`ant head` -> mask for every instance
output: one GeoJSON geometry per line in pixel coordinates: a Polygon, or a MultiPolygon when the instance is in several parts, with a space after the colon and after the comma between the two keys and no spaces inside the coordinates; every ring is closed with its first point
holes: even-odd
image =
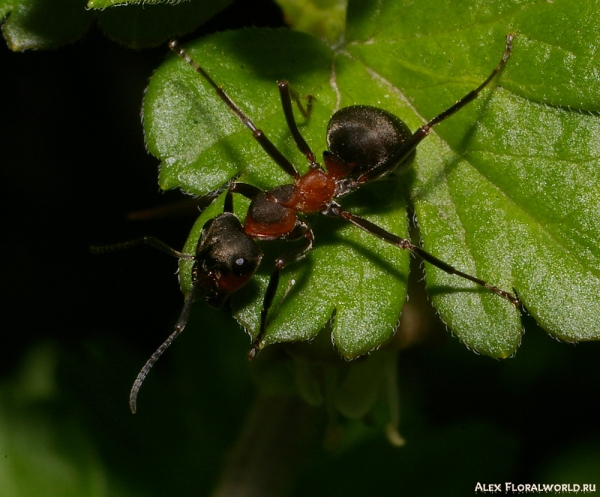
{"type": "MultiPolygon", "coordinates": [[[[357,105],[343,108],[336,112],[329,121],[327,132],[327,142],[329,150],[336,158],[326,157],[326,163],[329,171],[331,166],[336,170],[341,170],[341,163],[346,165],[346,172],[342,177],[357,180],[358,184],[380,178],[397,169],[400,164],[405,168],[409,166],[414,156],[414,152],[404,159],[405,150],[402,145],[412,134],[404,122],[394,115],[384,110],[370,106],[357,105]]],[[[328,172],[337,175],[333,170],[328,172]]]]}
{"type": "Polygon", "coordinates": [[[208,290],[207,300],[213,307],[220,307],[229,295],[245,285],[254,274],[260,263],[263,254],[253,238],[246,234],[239,220],[233,213],[226,212],[210,220],[204,225],[196,251],[196,261],[193,271],[193,281],[201,287],[208,290]]]}

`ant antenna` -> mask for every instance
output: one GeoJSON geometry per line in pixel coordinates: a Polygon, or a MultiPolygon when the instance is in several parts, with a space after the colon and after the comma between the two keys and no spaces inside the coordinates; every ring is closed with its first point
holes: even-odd
{"type": "Polygon", "coordinates": [[[184,329],[187,323],[192,305],[195,298],[200,279],[194,285],[184,300],[184,306],[175,327],[174,331],[152,355],[145,364],[137,376],[133,384],[130,394],[129,404],[132,413],[135,414],[137,409],[136,404],[138,393],[144,380],[153,366],[160,357],[184,329]]]}

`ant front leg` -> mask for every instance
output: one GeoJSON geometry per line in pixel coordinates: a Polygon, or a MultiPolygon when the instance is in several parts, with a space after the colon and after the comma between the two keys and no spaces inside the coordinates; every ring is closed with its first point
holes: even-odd
{"type": "Polygon", "coordinates": [[[325,213],[326,215],[330,216],[343,218],[359,228],[376,237],[384,241],[404,250],[408,250],[417,255],[426,261],[449,274],[453,274],[459,276],[475,283],[489,290],[495,294],[509,301],[515,308],[519,308],[521,303],[519,298],[511,293],[501,289],[482,280],[459,270],[434,256],[420,247],[414,245],[408,240],[397,236],[361,217],[344,210],[337,204],[333,203],[325,213]]]}
{"type": "Polygon", "coordinates": [[[294,230],[286,238],[294,239],[303,237],[302,244],[292,249],[276,259],[275,263],[275,267],[271,275],[264,298],[262,307],[259,333],[254,340],[248,356],[250,360],[254,358],[263,347],[263,338],[266,331],[266,320],[268,312],[273,302],[279,283],[280,271],[290,264],[297,262],[303,259],[312,248],[314,238],[314,234],[309,225],[303,222],[299,222],[294,230]]]}

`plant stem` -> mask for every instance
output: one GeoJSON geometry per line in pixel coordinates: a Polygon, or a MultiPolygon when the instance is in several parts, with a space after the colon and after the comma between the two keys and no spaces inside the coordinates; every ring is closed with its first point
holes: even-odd
{"type": "Polygon", "coordinates": [[[228,460],[212,497],[275,497],[285,495],[293,483],[294,479],[304,466],[303,462],[308,452],[322,440],[325,423],[323,411],[310,406],[297,397],[287,396],[259,396],[248,415],[244,426],[236,443],[230,452],[228,460]]]}

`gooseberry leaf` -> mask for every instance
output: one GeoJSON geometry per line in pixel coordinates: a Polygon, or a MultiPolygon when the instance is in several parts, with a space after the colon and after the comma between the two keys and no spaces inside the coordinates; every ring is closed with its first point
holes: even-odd
{"type": "MultiPolygon", "coordinates": [[[[339,330],[354,329],[354,333],[342,333],[335,341],[345,355],[354,356],[372,349],[391,335],[405,298],[408,256],[401,251],[382,246],[376,239],[336,220],[311,218],[319,243],[306,259],[284,271],[269,323],[267,342],[292,341],[311,338],[336,314],[334,334],[339,330]]],[[[203,87],[197,74],[177,58],[171,56],[155,74],[146,95],[144,109],[147,143],[151,152],[163,159],[160,180],[162,188],[182,187],[189,192],[201,194],[220,186],[240,171],[239,180],[266,188],[290,182],[290,178],[264,154],[249,132],[215,96],[214,92],[203,87]]],[[[301,95],[313,95],[318,103],[309,119],[300,122],[301,131],[317,152],[325,149],[323,124],[333,112],[335,97],[328,81],[332,50],[310,36],[283,30],[245,30],[225,33],[190,46],[190,53],[204,62],[201,51],[210,54],[220,53],[226,45],[235,46],[237,57],[229,59],[209,57],[207,69],[216,81],[224,84],[231,98],[244,104],[245,111],[259,124],[278,147],[305,171],[308,163],[290,139],[274,82],[287,76],[301,95]],[[273,54],[271,47],[273,43],[284,45],[287,49],[273,54]],[[259,75],[254,68],[257,55],[262,62],[259,75]],[[269,53],[269,63],[265,64],[265,53],[269,53]]],[[[261,303],[275,256],[289,250],[291,243],[262,244],[268,252],[257,277],[233,298],[236,316],[249,330],[257,330],[261,303]]],[[[377,205],[376,198],[391,187],[395,192],[390,203],[403,211],[405,203],[400,184],[381,185],[360,194],[354,200],[357,210],[393,232],[407,234],[407,218],[394,215],[394,209],[377,205]]],[[[201,217],[193,230],[186,250],[192,251],[202,225],[212,212],[201,217]]],[[[189,273],[183,264],[181,271],[182,281],[189,273]]],[[[243,218],[244,210],[236,207],[236,212],[243,218]]]]}
{"type": "Polygon", "coordinates": [[[85,9],[85,0],[5,0],[0,2],[0,20],[4,20],[2,32],[11,50],[16,51],[35,49],[46,49],[55,48],[78,39],[88,28],[93,18],[93,14],[85,9]]]}
{"type": "Polygon", "coordinates": [[[335,44],[339,42],[344,32],[347,7],[347,0],[274,0],[283,10],[287,25],[295,30],[310,34],[331,44],[335,44]]]}
{"type": "MultiPolygon", "coordinates": [[[[433,130],[419,147],[413,166],[405,175],[366,186],[342,202],[344,206],[400,236],[407,236],[406,197],[416,213],[424,248],[453,266],[509,291],[515,289],[530,314],[551,334],[568,342],[600,338],[600,210],[600,181],[596,148],[599,133],[597,63],[594,56],[600,43],[595,5],[567,0],[485,3],[461,12],[451,1],[409,2],[387,0],[350,2],[344,46],[333,49],[309,36],[286,31],[252,30],[224,33],[189,44],[190,53],[303,172],[307,161],[295,148],[285,124],[274,82],[286,78],[300,95],[316,97],[311,119],[297,117],[303,134],[316,153],[325,149],[326,121],[336,109],[353,104],[375,105],[398,115],[414,130],[483,82],[501,58],[507,33],[516,33],[513,54],[505,68],[476,100],[433,130]]],[[[316,234],[315,248],[306,259],[286,269],[270,314],[266,343],[303,340],[313,337],[333,317],[333,338],[341,354],[350,359],[381,345],[392,335],[406,294],[408,254],[339,221],[316,216],[310,219],[316,234]]],[[[271,160],[199,75],[174,55],[168,58],[153,77],[145,99],[145,130],[149,150],[161,160],[160,186],[203,195],[240,173],[240,180],[265,189],[291,181],[271,160]]],[[[463,279],[425,263],[427,287],[438,312],[451,329],[468,347],[493,357],[506,357],[515,352],[521,338],[520,313],[510,303],[463,279]]],[[[289,242],[263,244],[268,253],[256,279],[232,299],[237,319],[255,336],[261,304],[274,256],[289,250],[289,242]]],[[[204,219],[199,219],[185,248],[191,252],[204,219]]],[[[189,277],[182,271],[183,291],[189,288],[189,277]]],[[[243,218],[241,200],[235,210],[243,218]]]]}
{"type": "Polygon", "coordinates": [[[129,1],[123,6],[119,0],[90,0],[87,8],[102,9],[98,14],[98,24],[107,36],[120,42],[132,48],[143,48],[157,46],[164,43],[169,39],[189,33],[201,25],[230,4],[232,0],[197,0],[181,2],[155,1],[151,2],[129,1]]]}
{"type": "Polygon", "coordinates": [[[167,3],[166,0],[107,0],[88,0],[87,5],[88,9],[103,9],[108,7],[115,6],[135,5],[142,4],[151,5],[167,3]]]}
{"type": "Polygon", "coordinates": [[[197,0],[174,3],[167,0],[134,1],[126,0],[89,0],[86,6],[86,0],[0,0],[0,20],[7,18],[3,26],[3,34],[10,48],[14,51],[55,48],[80,38],[95,19],[108,37],[132,48],[143,48],[164,44],[168,39],[191,32],[231,3],[231,0],[197,0]]]}

